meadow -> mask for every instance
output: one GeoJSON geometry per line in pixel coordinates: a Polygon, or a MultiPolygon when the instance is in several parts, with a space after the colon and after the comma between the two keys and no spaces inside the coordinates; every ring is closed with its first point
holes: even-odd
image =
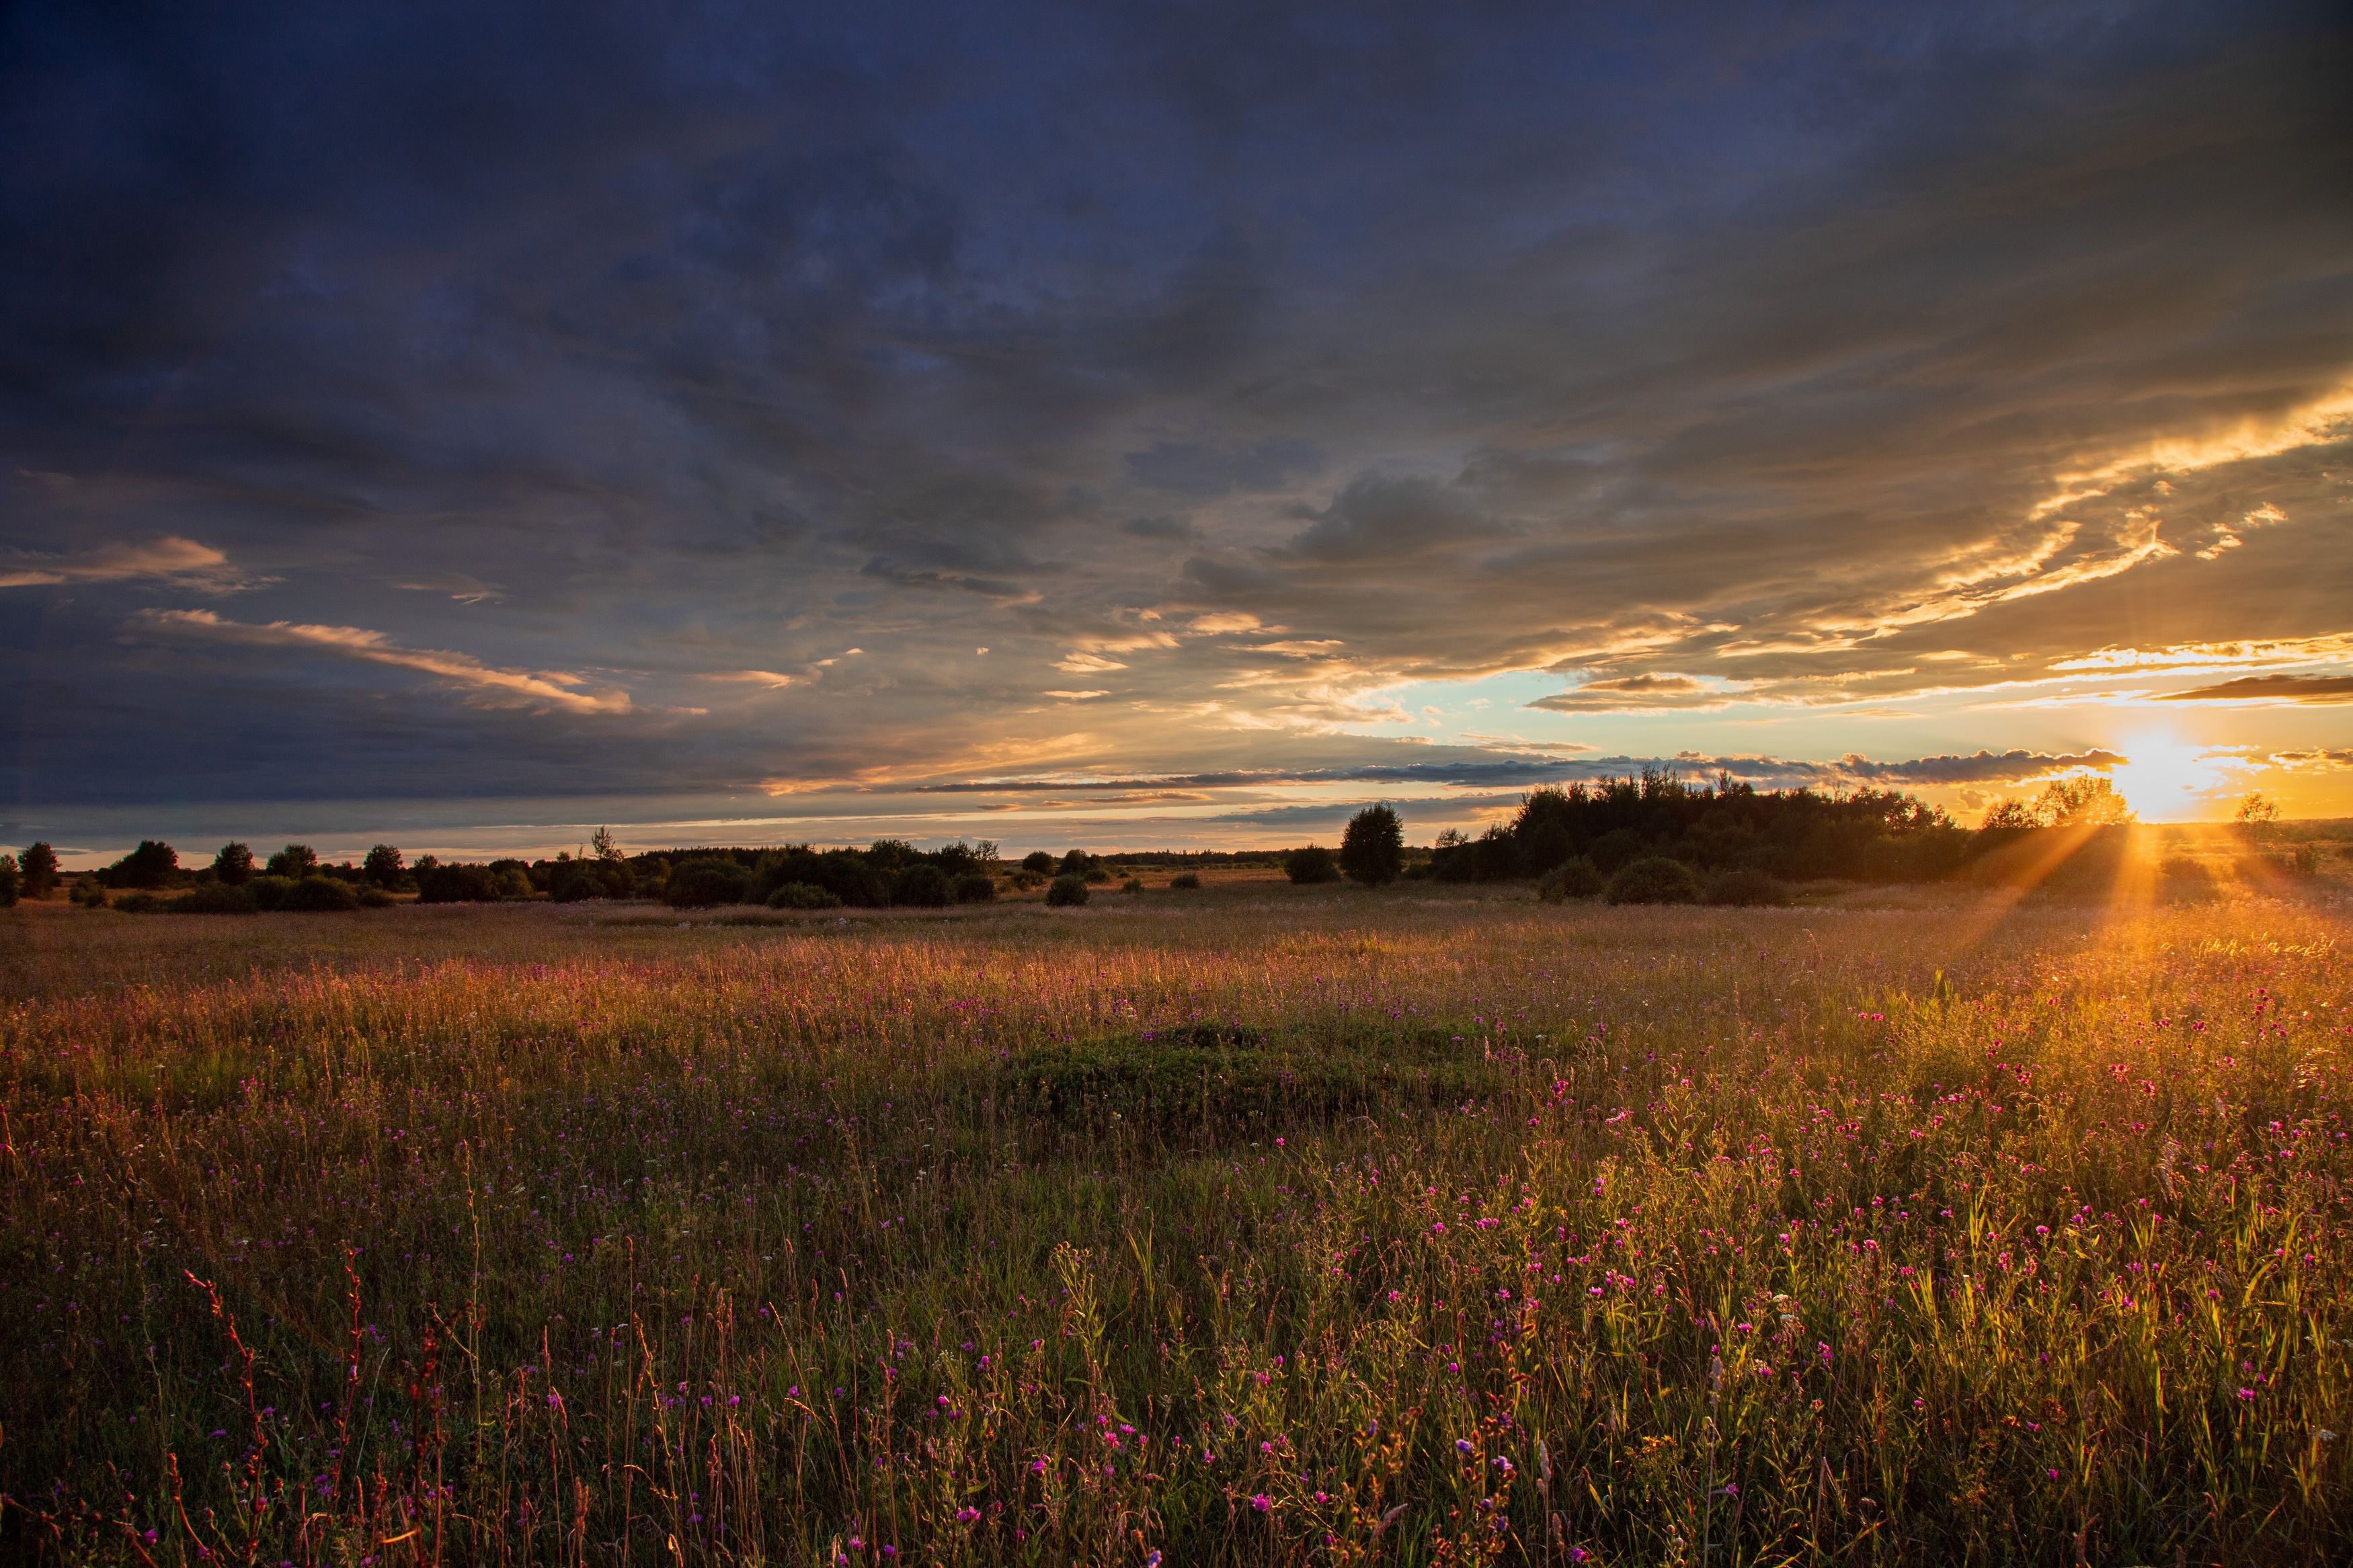
{"type": "Polygon", "coordinates": [[[692,918],[640,906],[418,908],[239,921],[26,907],[0,917],[0,1547],[17,1560],[168,1563],[2325,1563],[2353,1557],[2353,1321],[2348,904],[2336,886],[2196,903],[2020,899],[1962,887],[1880,890],[1791,910],[1540,905],[1525,889],[1294,888],[1212,879],[1209,888],[912,915],[692,918]]]}

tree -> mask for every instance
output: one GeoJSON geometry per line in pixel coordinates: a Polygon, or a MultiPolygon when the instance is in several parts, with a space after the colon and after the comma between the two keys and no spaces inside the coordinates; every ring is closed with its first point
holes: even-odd
{"type": "Polygon", "coordinates": [[[2108,778],[2085,773],[2055,780],[2046,786],[2035,804],[2036,814],[2045,824],[2054,826],[2106,826],[2130,824],[2136,816],[2108,778]]]}
{"type": "Polygon", "coordinates": [[[250,880],[255,874],[254,857],[248,846],[241,842],[233,841],[223,846],[215,858],[211,868],[217,881],[229,886],[242,886],[250,880]]]}
{"type": "Polygon", "coordinates": [[[626,859],[607,827],[600,826],[592,837],[589,847],[594,858],[601,862],[622,863],[626,859]]]}
{"type": "Polygon", "coordinates": [[[1386,804],[1375,804],[1357,812],[1347,824],[1339,853],[1339,864],[1350,879],[1368,887],[1377,887],[1397,879],[1403,868],[1403,833],[1398,815],[1386,804]]]}
{"type": "Polygon", "coordinates": [[[1981,830],[2002,830],[2016,831],[2031,829],[2040,826],[2034,807],[2021,802],[2006,798],[1999,801],[1985,813],[1980,824],[1981,830]]]}
{"type": "Polygon", "coordinates": [[[1029,852],[1020,861],[1020,868],[1025,871],[1039,875],[1051,875],[1056,869],[1057,864],[1056,858],[1050,852],[1042,850],[1029,852]]]}
{"type": "Polygon", "coordinates": [[[405,879],[405,858],[400,849],[386,844],[376,844],[367,853],[362,864],[363,874],[371,884],[389,890],[397,887],[405,879]]]}
{"type": "Polygon", "coordinates": [[[1082,906],[1089,901],[1090,890],[1082,875],[1066,874],[1056,878],[1049,886],[1045,901],[1050,906],[1082,906]]]}
{"type": "Polygon", "coordinates": [[[311,846],[290,843],[269,858],[265,869],[268,875],[299,879],[312,874],[318,867],[318,857],[311,846]]]}
{"type": "Polygon", "coordinates": [[[18,901],[22,882],[19,864],[15,857],[0,853],[0,907],[11,907],[18,901]]]}
{"type": "Polygon", "coordinates": [[[2277,804],[2259,792],[2251,792],[2242,799],[2234,816],[2234,821],[2242,830],[2258,835],[2276,824],[2281,815],[2277,804]]]}
{"type": "Polygon", "coordinates": [[[18,859],[24,895],[35,899],[46,898],[58,885],[59,875],[58,860],[54,849],[46,842],[37,841],[26,847],[18,859]]]}
{"type": "Polygon", "coordinates": [[[153,889],[164,885],[178,868],[176,850],[164,841],[143,840],[111,868],[111,879],[116,885],[140,889],[153,889]]]}

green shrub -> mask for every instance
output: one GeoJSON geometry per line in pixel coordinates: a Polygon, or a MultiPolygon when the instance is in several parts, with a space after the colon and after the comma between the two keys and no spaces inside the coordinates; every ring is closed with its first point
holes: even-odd
{"type": "Polygon", "coordinates": [[[1570,858],[1557,864],[1539,880],[1538,894],[1546,903],[1599,897],[1605,891],[1606,880],[1591,860],[1580,856],[1570,858]]]}
{"type": "Polygon", "coordinates": [[[249,886],[227,884],[216,881],[201,885],[181,895],[170,904],[174,913],[209,915],[248,915],[259,912],[259,906],[249,886]]]}
{"type": "Polygon", "coordinates": [[[839,896],[824,888],[807,882],[789,882],[779,887],[767,898],[767,907],[779,910],[822,910],[840,907],[842,902],[839,896]]]}
{"type": "Polygon", "coordinates": [[[311,875],[297,879],[281,896],[275,908],[280,912],[343,912],[357,909],[359,901],[357,892],[351,885],[332,878],[311,875]]]}
{"type": "Polygon", "coordinates": [[[1189,871],[1180,873],[1171,878],[1167,887],[1174,890],[1198,890],[1201,886],[1201,880],[1198,874],[1189,871]]]}
{"type": "Polygon", "coordinates": [[[1700,883],[1691,868],[1679,860],[1655,856],[1634,860],[1621,868],[1607,883],[1606,897],[1611,904],[1645,903],[1685,903],[1697,901],[1701,893],[1700,883]]]}
{"type": "Polygon", "coordinates": [[[1351,879],[1366,886],[1379,886],[1398,879],[1404,861],[1402,825],[1394,810],[1385,804],[1375,804],[1356,813],[1346,825],[1337,863],[1351,879]]]}
{"type": "Polygon", "coordinates": [[[1057,868],[1056,858],[1050,852],[1039,850],[1026,855],[1018,864],[1023,871],[1042,877],[1053,874],[1057,868]]]}
{"type": "Polygon", "coordinates": [[[79,907],[97,909],[107,907],[109,901],[105,889],[94,876],[85,874],[75,881],[69,895],[71,902],[79,907]]]}
{"type": "Polygon", "coordinates": [[[920,862],[907,867],[897,874],[892,883],[892,900],[896,905],[928,908],[945,907],[955,895],[953,886],[946,875],[935,865],[920,862]]]}
{"type": "Polygon", "coordinates": [[[1085,879],[1078,874],[1064,874],[1055,878],[1048,888],[1045,901],[1050,906],[1081,906],[1088,903],[1090,893],[1085,879]]]}
{"type": "Polygon", "coordinates": [[[1130,894],[1141,893],[1145,890],[1145,885],[1140,877],[1131,876],[1121,884],[1122,890],[1130,894]]]}
{"type": "Polygon", "coordinates": [[[1790,901],[1787,886],[1762,870],[1753,868],[1738,868],[1727,871],[1715,878],[1707,887],[1705,901],[1713,905],[1764,907],[1784,907],[1790,901]]]}
{"type": "Polygon", "coordinates": [[[1015,873],[1010,879],[1016,889],[1026,891],[1042,885],[1048,879],[1042,874],[1033,870],[1024,869],[1015,873]]]}
{"type": "Polygon", "coordinates": [[[957,903],[976,903],[990,901],[995,899],[997,890],[995,878],[984,872],[969,872],[955,879],[954,897],[957,903]]]}
{"type": "Polygon", "coordinates": [[[1291,882],[1303,885],[1330,883],[1339,880],[1341,874],[1337,858],[1330,849],[1316,846],[1308,846],[1290,852],[1284,861],[1284,870],[1291,882]]]}

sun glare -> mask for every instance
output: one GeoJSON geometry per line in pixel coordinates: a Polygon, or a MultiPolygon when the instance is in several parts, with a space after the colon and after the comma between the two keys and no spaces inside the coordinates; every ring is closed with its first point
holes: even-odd
{"type": "Polygon", "coordinates": [[[2147,821],[2180,820],[2197,816],[2203,798],[2217,790],[2223,782],[2222,764],[2197,745],[2185,742],[2168,732],[2158,731],[2134,737],[2120,747],[2128,760],[2112,772],[2113,784],[2137,815],[2147,821]]]}

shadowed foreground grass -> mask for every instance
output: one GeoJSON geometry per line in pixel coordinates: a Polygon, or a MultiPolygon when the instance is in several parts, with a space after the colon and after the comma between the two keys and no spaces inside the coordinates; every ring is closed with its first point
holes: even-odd
{"type": "Polygon", "coordinates": [[[2254,900],[2201,909],[1618,910],[1265,890],[1061,914],[692,931],[513,910],[237,921],[30,913],[8,918],[0,970],[0,1468],[8,1555],[147,1563],[1240,1563],[2330,1562],[2348,1555],[2348,1030],[2342,910],[2254,900]]]}

